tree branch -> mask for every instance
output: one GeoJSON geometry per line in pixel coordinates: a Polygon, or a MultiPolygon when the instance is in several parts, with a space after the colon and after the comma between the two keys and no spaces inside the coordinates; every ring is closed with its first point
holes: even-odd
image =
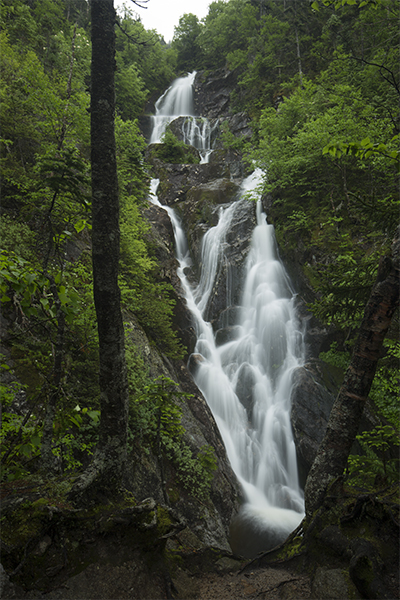
{"type": "Polygon", "coordinates": [[[400,95],[400,89],[399,85],[396,80],[394,73],[388,68],[381,64],[371,62],[353,55],[349,57],[366,65],[378,67],[381,75],[383,79],[389,83],[389,85],[393,86],[398,94],[400,95]],[[386,71],[390,74],[392,81],[387,77],[385,77],[382,72],[382,69],[386,71]]]}
{"type": "Polygon", "coordinates": [[[121,25],[117,18],[115,22],[119,28],[124,35],[132,42],[137,45],[146,47],[153,46],[156,44],[157,40],[154,35],[155,34],[151,34],[151,38],[148,39],[150,40],[139,41],[139,38],[132,37],[121,25]],[[154,42],[151,41],[154,40],[154,42]]]}

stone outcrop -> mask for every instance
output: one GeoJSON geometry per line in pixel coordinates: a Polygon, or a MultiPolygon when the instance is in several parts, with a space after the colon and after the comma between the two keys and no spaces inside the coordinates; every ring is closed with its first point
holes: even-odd
{"type": "MultiPolygon", "coordinates": [[[[237,79],[237,72],[223,68],[211,73],[204,71],[198,72],[195,77],[193,95],[194,108],[195,114],[200,115],[209,119],[218,119],[232,117],[235,111],[232,102],[232,92],[238,90],[237,79]]],[[[247,122],[251,121],[247,116],[247,122]]]]}
{"type": "MultiPolygon", "coordinates": [[[[297,453],[300,478],[303,486],[325,432],[332,407],[343,379],[343,371],[318,359],[312,359],[296,370],[293,376],[293,386],[291,398],[291,421],[297,453]]],[[[368,402],[366,406],[360,423],[359,432],[371,430],[381,422],[372,403],[368,402]]],[[[353,453],[360,452],[360,446],[356,442],[353,447],[353,453]]]]}
{"type": "Polygon", "coordinates": [[[341,480],[337,480],[332,485],[323,504],[308,521],[304,521],[289,537],[284,544],[267,553],[261,554],[246,567],[246,569],[264,568],[274,564],[284,564],[287,560],[298,573],[311,573],[311,596],[307,596],[315,599],[346,600],[362,598],[389,599],[399,598],[399,556],[398,533],[398,505],[395,499],[398,493],[397,485],[389,486],[370,494],[360,493],[359,489],[346,489],[341,480]]]}
{"type": "Polygon", "coordinates": [[[172,361],[160,356],[152,350],[144,333],[137,323],[130,321],[130,329],[134,344],[146,357],[152,379],[162,374],[180,383],[180,391],[188,395],[185,401],[180,403],[182,411],[182,424],[185,430],[183,441],[196,455],[203,446],[210,445],[214,450],[218,467],[214,474],[209,499],[198,502],[196,489],[184,489],[177,478],[176,468],[167,460],[160,461],[153,453],[147,454],[143,453],[140,448],[133,448],[133,454],[126,476],[126,485],[132,492],[136,499],[142,500],[151,495],[157,502],[170,504],[177,513],[186,519],[189,527],[204,544],[229,551],[227,535],[232,517],[236,514],[241,494],[236,478],[227,460],[224,446],[218,429],[207,403],[188,372],[185,362],[172,361]]]}
{"type": "MultiPolygon", "coordinates": [[[[151,496],[139,502],[129,492],[122,496],[116,492],[114,502],[92,508],[75,509],[66,503],[64,495],[69,483],[66,479],[62,482],[51,481],[44,487],[37,481],[35,490],[26,482],[21,482],[16,492],[11,486],[5,486],[4,492],[7,497],[2,503],[2,512],[6,522],[2,528],[2,564],[0,568],[0,595],[3,600],[27,600],[32,598],[54,600],[128,599],[187,597],[189,588],[198,597],[198,586],[193,576],[213,571],[221,573],[240,568],[241,564],[229,551],[212,545],[212,532],[209,540],[203,541],[188,526],[188,521],[180,515],[176,509],[157,502],[151,496]]],[[[204,529],[213,525],[205,516],[204,529]]]]}

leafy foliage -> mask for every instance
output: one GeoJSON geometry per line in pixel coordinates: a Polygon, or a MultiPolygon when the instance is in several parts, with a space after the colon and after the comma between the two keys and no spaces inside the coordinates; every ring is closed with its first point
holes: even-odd
{"type": "Polygon", "coordinates": [[[188,395],[179,391],[176,383],[167,377],[160,376],[145,387],[143,393],[135,396],[132,406],[130,424],[133,438],[137,443],[143,441],[150,444],[157,456],[162,453],[174,464],[178,481],[192,494],[202,499],[206,498],[217,467],[213,448],[209,446],[202,446],[196,457],[183,438],[185,431],[181,423],[182,409],[179,405],[188,395]]]}
{"type": "MultiPolygon", "coordinates": [[[[0,286],[3,315],[9,323],[8,348],[15,365],[12,371],[4,369],[3,433],[1,450],[7,478],[38,469],[46,411],[53,397],[57,395],[53,429],[52,453],[56,456],[59,470],[77,470],[87,461],[97,440],[99,397],[97,374],[98,346],[90,261],[89,98],[90,48],[89,33],[74,23],[86,26],[85,11],[86,3],[42,0],[33,2],[1,0],[0,71],[2,81],[0,111],[2,130],[0,157],[3,177],[1,228],[0,286]],[[22,385],[23,404],[14,401],[22,385]]],[[[147,227],[140,211],[148,192],[148,179],[143,158],[145,142],[134,119],[141,112],[149,93],[166,86],[173,77],[172,57],[157,39],[126,13],[123,24],[132,39],[121,33],[118,38],[117,71],[118,110],[121,116],[116,118],[118,173],[121,201],[122,277],[125,305],[136,312],[148,332],[163,340],[166,353],[179,355],[181,350],[171,327],[172,304],[169,291],[157,281],[158,268],[146,238],[147,227]]]]}
{"type": "Polygon", "coordinates": [[[161,140],[162,143],[152,149],[152,153],[158,158],[164,162],[178,164],[195,164],[200,162],[198,155],[191,150],[191,148],[182,141],[178,140],[168,126],[161,140]]]}
{"type": "Polygon", "coordinates": [[[146,31],[137,15],[125,5],[119,16],[119,26],[116,32],[116,54],[117,70],[115,79],[117,112],[125,120],[134,120],[142,113],[147,99],[152,95],[156,93],[160,94],[168,86],[175,76],[175,54],[154,31],[146,31]]]}
{"type": "Polygon", "coordinates": [[[172,299],[170,286],[158,280],[158,263],[152,255],[152,249],[147,237],[149,225],[142,215],[141,210],[148,193],[148,180],[142,153],[145,147],[145,141],[139,130],[136,122],[124,121],[118,117],[116,125],[117,160],[121,210],[120,217],[121,242],[120,251],[120,283],[122,302],[125,307],[134,312],[145,330],[169,356],[177,357],[182,355],[182,348],[172,327],[172,318],[174,303],[172,299]]]}
{"type": "Polygon", "coordinates": [[[364,159],[369,158],[375,154],[381,155],[389,159],[394,162],[399,171],[400,165],[400,160],[399,156],[400,152],[397,143],[400,135],[395,135],[391,141],[391,145],[396,144],[394,149],[390,149],[389,145],[381,142],[373,144],[368,137],[359,142],[341,143],[333,143],[329,144],[323,148],[323,154],[328,153],[335,157],[339,158],[343,154],[350,154],[364,159]]]}
{"type": "Polygon", "coordinates": [[[395,429],[389,425],[379,425],[371,431],[366,431],[356,437],[362,448],[363,453],[359,455],[350,455],[348,463],[348,483],[363,489],[381,487],[399,482],[399,467],[398,448],[400,444],[399,436],[395,429]]]}
{"type": "MultiPolygon", "coordinates": [[[[399,429],[400,421],[398,391],[399,385],[398,368],[400,357],[400,344],[398,340],[394,340],[389,337],[384,340],[384,355],[379,363],[369,395],[378,409],[381,415],[391,423],[395,428],[399,429]]],[[[344,350],[340,350],[337,343],[333,342],[328,352],[320,353],[319,358],[332,365],[341,368],[345,373],[350,361],[350,352],[351,348],[344,350]]]]}
{"type": "MultiPolygon", "coordinates": [[[[282,97],[278,107],[268,107],[261,111],[258,135],[261,143],[250,155],[267,174],[265,191],[271,194],[272,200],[269,217],[275,224],[278,242],[290,253],[301,245],[304,250],[305,272],[317,293],[310,307],[314,314],[325,323],[344,329],[350,334],[358,327],[376,272],[380,256],[389,252],[399,209],[396,175],[398,164],[397,133],[393,136],[395,121],[392,115],[395,111],[397,82],[392,77],[391,68],[375,46],[371,46],[362,60],[355,59],[354,52],[346,53],[343,44],[333,51],[332,60],[313,80],[303,77],[302,86],[296,86],[295,79],[290,83],[291,93],[282,97]],[[370,79],[375,71],[375,82],[370,79]]],[[[362,15],[364,31],[372,37],[371,25],[374,19],[385,19],[383,10],[379,6],[372,16],[368,8],[362,15]]],[[[386,56],[391,54],[392,37],[382,35],[378,42],[380,48],[387,47],[386,56]]],[[[351,26],[357,29],[357,16],[349,13],[351,26]]]]}
{"type": "Polygon", "coordinates": [[[196,15],[190,13],[184,15],[180,18],[178,26],[175,27],[172,48],[176,53],[177,58],[176,67],[179,72],[190,72],[196,69],[198,65],[202,62],[202,50],[199,41],[199,36],[201,32],[201,26],[196,15]]]}

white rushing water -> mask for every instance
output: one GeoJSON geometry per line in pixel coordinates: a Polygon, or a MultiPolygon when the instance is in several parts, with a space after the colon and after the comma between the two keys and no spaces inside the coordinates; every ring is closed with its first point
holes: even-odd
{"type": "MultiPolygon", "coordinates": [[[[295,313],[294,300],[289,279],[276,254],[273,226],[268,224],[259,198],[256,205],[257,224],[253,232],[246,268],[243,296],[233,339],[217,347],[212,326],[203,318],[221,261],[225,261],[226,236],[239,203],[250,201],[242,198],[220,209],[218,224],[204,235],[202,246],[202,269],[200,281],[196,289],[192,289],[185,275],[185,269],[191,264],[184,231],[179,220],[171,208],[163,206],[170,216],[175,233],[179,273],[196,328],[197,341],[194,353],[196,357],[195,381],[207,400],[222,435],[230,462],[243,488],[245,502],[238,517],[232,525],[231,542],[234,551],[249,556],[274,546],[288,535],[303,519],[303,497],[298,480],[296,453],[290,422],[290,402],[292,373],[303,361],[303,335],[295,313]]],[[[261,172],[257,171],[242,183],[242,196],[256,189],[261,179],[261,172]]],[[[156,196],[158,179],[152,182],[151,200],[160,205],[156,196]]],[[[169,104],[168,93],[174,93],[172,86],[162,98],[165,104],[169,104]]],[[[179,89],[179,97],[189,97],[179,89]]],[[[184,88],[183,80],[178,80],[180,88],[184,88]]]]}
{"type": "Polygon", "coordinates": [[[177,79],[157,101],[155,105],[155,114],[152,118],[152,133],[150,139],[150,144],[155,143],[160,143],[167,127],[172,121],[178,117],[187,117],[183,120],[181,128],[182,138],[185,143],[193,146],[198,149],[200,154],[202,163],[207,163],[210,155],[212,151],[211,146],[211,137],[218,123],[215,123],[212,127],[207,119],[196,118],[194,114],[193,101],[193,87],[196,71],[185,77],[177,79]]]}

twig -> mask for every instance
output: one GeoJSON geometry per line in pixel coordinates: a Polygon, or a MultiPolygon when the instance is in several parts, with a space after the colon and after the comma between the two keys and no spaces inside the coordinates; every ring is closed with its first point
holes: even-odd
{"type": "Polygon", "coordinates": [[[121,25],[118,21],[119,20],[116,20],[116,24],[124,35],[132,42],[137,45],[146,47],[153,46],[156,44],[157,40],[153,34],[152,35],[148,40],[141,41],[140,42],[138,38],[135,38],[129,34],[128,33],[121,25]]]}
{"type": "Polygon", "coordinates": [[[282,581],[273,587],[272,588],[268,588],[259,592],[258,592],[257,596],[258,596],[265,593],[271,592],[278,589],[280,586],[290,582],[291,582],[303,579],[300,577],[294,577],[296,578],[287,579],[283,581],[282,581]]]}

